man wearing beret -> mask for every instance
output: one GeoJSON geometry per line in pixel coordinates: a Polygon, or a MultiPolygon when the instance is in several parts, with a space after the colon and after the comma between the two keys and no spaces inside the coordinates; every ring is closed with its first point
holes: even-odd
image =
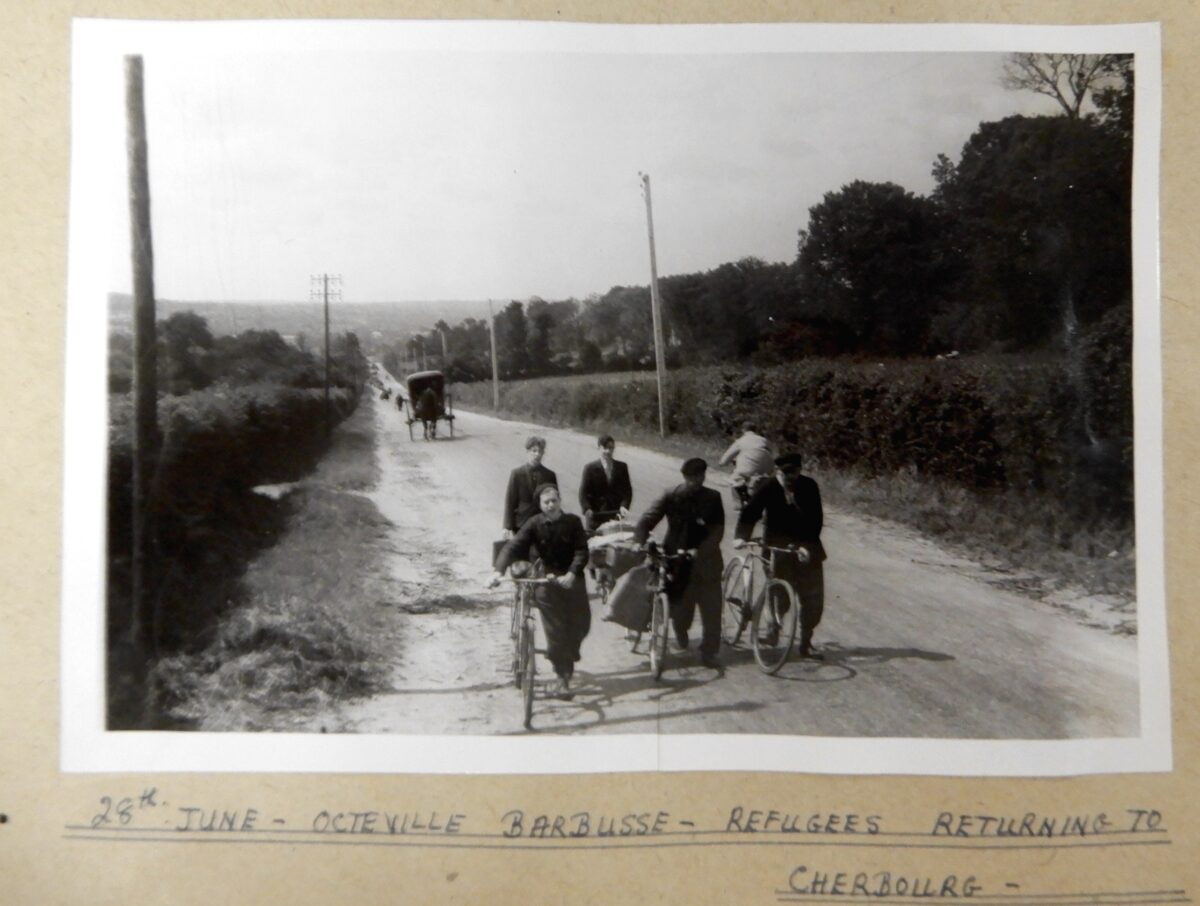
{"type": "Polygon", "coordinates": [[[688,632],[694,619],[695,609],[699,607],[702,626],[701,659],[705,667],[718,668],[717,654],[720,648],[722,555],[720,545],[724,532],[724,511],[720,495],[716,490],[704,487],[707,465],[702,458],[690,458],[682,466],[683,483],[665,492],[645,512],[636,525],[634,540],[642,544],[663,517],[667,517],[667,531],[662,545],[668,554],[684,551],[693,551],[692,560],[682,563],[668,592],[677,645],[682,649],[688,648],[688,632]]]}
{"type": "Polygon", "coordinates": [[[775,458],[776,471],[774,479],[763,484],[755,491],[741,513],[736,526],[734,548],[742,548],[750,538],[756,521],[765,516],[763,544],[773,547],[795,547],[795,553],[772,553],[773,575],[790,582],[800,602],[800,657],[824,659],[812,644],[813,634],[822,617],[824,603],[823,562],[827,556],[820,539],[823,522],[821,497],[817,483],[810,477],[801,474],[802,455],[793,451],[775,458]]]}

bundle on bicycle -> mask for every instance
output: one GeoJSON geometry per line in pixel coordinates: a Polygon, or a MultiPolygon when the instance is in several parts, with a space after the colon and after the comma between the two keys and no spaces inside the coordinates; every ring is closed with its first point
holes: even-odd
{"type": "Polygon", "coordinates": [[[617,518],[620,511],[602,511],[596,515],[603,517],[603,521],[588,537],[589,558],[588,565],[602,604],[606,603],[616,580],[626,573],[641,561],[640,547],[633,542],[634,524],[617,518]]]}

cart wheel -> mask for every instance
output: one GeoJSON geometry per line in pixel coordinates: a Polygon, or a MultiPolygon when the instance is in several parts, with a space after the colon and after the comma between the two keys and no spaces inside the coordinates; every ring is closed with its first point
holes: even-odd
{"type": "Polygon", "coordinates": [[[769,675],[777,672],[788,659],[797,630],[798,607],[794,591],[789,583],[773,578],[766,585],[755,609],[750,628],[750,640],[756,660],[761,670],[769,675]]]}
{"type": "Polygon", "coordinates": [[[655,680],[661,679],[665,667],[668,633],[668,602],[665,593],[660,592],[654,595],[651,616],[651,637],[649,642],[650,652],[651,670],[655,680]]]}

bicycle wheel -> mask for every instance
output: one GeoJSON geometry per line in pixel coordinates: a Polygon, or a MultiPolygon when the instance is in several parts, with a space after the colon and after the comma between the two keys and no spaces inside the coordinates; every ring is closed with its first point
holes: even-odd
{"type": "Polygon", "coordinates": [[[761,670],[768,674],[775,674],[788,659],[797,629],[798,606],[794,591],[789,583],[778,579],[771,579],[766,584],[755,607],[750,628],[750,639],[755,658],[761,670]]]}
{"type": "Polygon", "coordinates": [[[726,566],[722,578],[722,640],[730,647],[736,646],[746,627],[745,610],[748,595],[746,586],[745,561],[743,557],[734,556],[726,566]]]}
{"type": "Polygon", "coordinates": [[[519,690],[522,686],[525,662],[525,636],[528,630],[524,617],[527,608],[531,606],[528,598],[529,592],[523,587],[519,593],[520,599],[514,602],[513,615],[513,638],[514,646],[512,663],[514,683],[519,690]]]}
{"type": "Polygon", "coordinates": [[[653,676],[656,680],[660,679],[665,667],[667,644],[669,627],[668,612],[668,603],[665,593],[660,592],[655,594],[652,602],[651,621],[651,636],[649,642],[651,668],[653,676]]]}
{"type": "Polygon", "coordinates": [[[534,683],[536,668],[536,663],[534,647],[534,631],[530,621],[526,621],[526,625],[522,632],[523,668],[521,685],[524,713],[524,725],[525,729],[531,729],[534,683]]]}

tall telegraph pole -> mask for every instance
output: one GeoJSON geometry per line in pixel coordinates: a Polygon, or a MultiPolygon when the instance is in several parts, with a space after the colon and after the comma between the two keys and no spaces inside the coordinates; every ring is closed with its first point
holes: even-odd
{"type": "Polygon", "coordinates": [[[651,301],[655,350],[660,436],[666,437],[665,396],[664,392],[665,382],[665,353],[663,339],[661,308],[658,285],[650,184],[650,175],[638,173],[642,182],[647,214],[649,241],[651,276],[651,301]]]}
{"type": "Polygon", "coordinates": [[[132,541],[131,588],[132,606],[131,635],[135,644],[144,653],[153,651],[157,644],[157,619],[146,576],[149,543],[149,480],[159,441],[157,415],[155,299],[152,244],[142,56],[125,56],[127,137],[134,307],[133,366],[133,391],[135,410],[135,427],[132,446],[132,541]]]}
{"type": "Polygon", "coordinates": [[[332,419],[330,397],[330,301],[341,301],[341,275],[321,274],[312,276],[310,283],[310,298],[323,300],[324,324],[324,415],[326,435],[332,432],[332,419]]]}
{"type": "Polygon", "coordinates": [[[489,300],[489,324],[493,387],[493,409],[498,411],[499,407],[499,391],[498,362],[495,329],[495,316],[491,300],[489,300]]]}

